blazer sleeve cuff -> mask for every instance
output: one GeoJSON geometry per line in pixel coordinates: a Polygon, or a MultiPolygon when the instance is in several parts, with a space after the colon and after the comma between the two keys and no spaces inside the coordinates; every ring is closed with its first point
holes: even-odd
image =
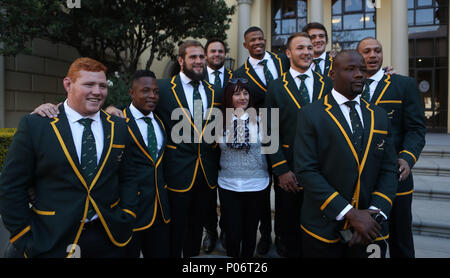
{"type": "Polygon", "coordinates": [[[287,160],[283,160],[276,163],[272,164],[272,170],[275,175],[275,176],[279,176],[290,171],[289,166],[288,168],[287,160]]]}
{"type": "Polygon", "coordinates": [[[409,165],[411,169],[415,164],[417,161],[417,157],[411,152],[407,150],[403,150],[399,152],[399,158],[401,158],[405,160],[409,165]]]}
{"type": "Polygon", "coordinates": [[[346,209],[348,205],[350,205],[338,192],[334,192],[326,198],[322,204],[321,203],[320,209],[327,217],[333,220],[336,220],[339,215],[346,209]]]}
{"type": "Polygon", "coordinates": [[[376,191],[372,193],[372,197],[371,206],[373,206],[384,212],[385,214],[389,214],[392,208],[393,204],[393,198],[386,195],[380,192],[376,191]]]}

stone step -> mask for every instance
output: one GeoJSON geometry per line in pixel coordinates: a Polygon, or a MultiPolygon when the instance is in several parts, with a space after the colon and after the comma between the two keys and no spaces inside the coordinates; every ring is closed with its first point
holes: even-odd
{"type": "Polygon", "coordinates": [[[440,145],[428,145],[424,147],[420,156],[422,157],[426,156],[427,157],[445,157],[450,158],[450,146],[440,145]]]}
{"type": "Polygon", "coordinates": [[[418,175],[414,175],[414,198],[429,199],[433,199],[450,200],[450,177],[436,176],[418,175]]]}
{"type": "Polygon", "coordinates": [[[413,169],[413,173],[418,175],[439,176],[445,176],[450,177],[450,158],[444,157],[437,157],[421,156],[415,165],[413,169]]]}
{"type": "Polygon", "coordinates": [[[413,232],[420,235],[433,236],[439,237],[450,238],[450,201],[433,199],[434,200],[426,199],[420,199],[414,198],[412,204],[413,226],[413,232]]]}
{"type": "Polygon", "coordinates": [[[415,234],[413,236],[414,240],[415,254],[417,258],[450,258],[450,239],[438,237],[433,237],[415,234]]]}

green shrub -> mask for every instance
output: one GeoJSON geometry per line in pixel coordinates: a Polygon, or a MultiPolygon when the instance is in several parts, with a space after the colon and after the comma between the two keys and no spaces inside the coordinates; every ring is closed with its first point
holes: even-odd
{"type": "Polygon", "coordinates": [[[2,168],[4,160],[5,160],[8,150],[9,147],[12,141],[14,135],[17,129],[15,128],[0,128],[0,172],[2,168]]]}

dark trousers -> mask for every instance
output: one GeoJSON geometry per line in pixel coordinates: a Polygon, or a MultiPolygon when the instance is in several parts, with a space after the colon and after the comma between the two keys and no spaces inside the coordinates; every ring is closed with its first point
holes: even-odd
{"type": "Polygon", "coordinates": [[[263,206],[263,202],[265,197],[265,190],[250,192],[239,192],[231,191],[219,188],[219,193],[220,201],[224,211],[224,225],[226,236],[226,246],[227,256],[234,257],[253,257],[256,244],[257,228],[263,206]]]}
{"type": "MultiPolygon", "coordinates": [[[[261,215],[259,221],[260,221],[259,230],[261,234],[261,237],[269,238],[271,236],[272,228],[272,217],[271,206],[270,197],[271,187],[272,187],[270,182],[269,185],[264,191],[264,196],[262,200],[261,199],[262,204],[262,208],[261,215]]],[[[277,227],[275,222],[275,232],[277,232],[277,227]]]]}
{"type": "MultiPolygon", "coordinates": [[[[206,229],[208,233],[215,235],[217,238],[217,224],[218,220],[217,209],[217,190],[214,190],[213,196],[210,200],[209,208],[208,209],[206,219],[204,224],[204,228],[206,229]]],[[[223,232],[223,219],[222,221],[223,211],[221,205],[220,207],[220,211],[221,217],[219,220],[219,226],[222,232],[223,232]]]]}
{"type": "Polygon", "coordinates": [[[387,245],[383,240],[374,242],[374,243],[367,245],[354,245],[350,248],[347,244],[339,243],[327,243],[319,240],[302,231],[302,256],[305,258],[386,258],[387,245]]]}
{"type": "Polygon", "coordinates": [[[169,248],[170,244],[169,239],[169,223],[166,224],[162,219],[160,211],[151,227],[147,229],[140,231],[136,231],[131,242],[127,245],[126,256],[130,258],[139,258],[141,251],[144,258],[169,258],[169,248]]]}
{"type": "Polygon", "coordinates": [[[302,244],[300,225],[300,215],[303,198],[303,190],[296,193],[286,191],[282,189],[277,182],[274,186],[276,199],[276,217],[279,227],[280,240],[286,247],[286,255],[290,258],[296,258],[301,257],[301,242],[302,244]]]}
{"type": "Polygon", "coordinates": [[[90,222],[85,223],[80,237],[78,242],[81,258],[120,258],[125,257],[125,253],[126,247],[119,247],[113,244],[109,238],[99,219],[97,219],[90,222]]]}
{"type": "Polygon", "coordinates": [[[207,216],[208,208],[210,205],[210,199],[214,197],[215,191],[210,189],[205,180],[203,174],[199,172],[192,188],[186,192],[179,192],[169,191],[169,198],[171,213],[170,236],[170,257],[179,258],[183,257],[187,258],[199,255],[200,251],[201,243],[203,232],[203,225],[207,216]]]}
{"type": "MultiPolygon", "coordinates": [[[[411,210],[413,194],[406,195],[396,196],[389,218],[389,231],[390,235],[389,240],[389,249],[391,258],[414,258],[415,254],[413,238],[412,231],[412,214],[411,210]]],[[[404,182],[413,177],[410,175],[404,182]]]]}

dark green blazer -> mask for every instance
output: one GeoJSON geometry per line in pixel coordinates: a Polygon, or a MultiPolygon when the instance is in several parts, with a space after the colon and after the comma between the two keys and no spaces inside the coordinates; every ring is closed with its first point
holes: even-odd
{"type": "Polygon", "coordinates": [[[152,157],[149,152],[138,126],[128,106],[123,112],[125,116],[128,127],[128,131],[131,136],[135,147],[138,151],[134,158],[135,160],[138,187],[139,205],[136,213],[137,217],[133,231],[141,231],[151,228],[159,212],[164,222],[169,224],[170,220],[170,212],[168,198],[168,194],[164,177],[162,162],[164,155],[164,151],[167,140],[167,136],[162,122],[155,113],[155,119],[163,132],[163,140],[162,147],[156,158],[152,157]]]}
{"type": "MultiPolygon", "coordinates": [[[[215,99],[216,101],[213,106],[220,107],[224,101],[223,97],[225,88],[228,82],[232,77],[233,75],[233,71],[225,68],[224,74],[224,78],[223,87],[219,88],[215,88],[214,86],[215,94],[215,99]]],[[[209,79],[209,75],[206,75],[207,79],[206,80],[208,83],[213,84],[209,79]]]]}
{"type": "Polygon", "coordinates": [[[203,83],[207,97],[208,110],[206,116],[203,120],[203,128],[201,129],[196,127],[192,118],[181,82],[180,76],[176,75],[169,79],[158,80],[160,97],[156,112],[161,118],[165,126],[168,137],[168,142],[166,146],[164,163],[165,179],[169,190],[177,192],[185,192],[190,190],[194,184],[196,177],[200,174],[204,175],[209,187],[213,189],[217,187],[218,163],[217,144],[214,142],[210,143],[205,142],[203,136],[208,123],[214,121],[214,115],[211,109],[216,101],[215,91],[212,85],[205,81],[203,83]],[[176,135],[183,136],[184,131],[179,127],[184,124],[191,136],[191,140],[187,142],[174,142],[173,137],[176,131],[172,131],[175,125],[180,132],[176,135]],[[178,108],[182,109],[182,116],[175,119],[171,118],[172,112],[178,108]],[[194,142],[194,136],[200,137],[199,143],[194,142]]]}
{"type": "MultiPolygon", "coordinates": [[[[271,117],[270,108],[279,108],[279,144],[276,152],[269,155],[271,165],[274,175],[279,176],[289,171],[293,171],[293,148],[295,137],[295,128],[297,125],[297,116],[301,108],[302,108],[310,103],[304,103],[300,96],[299,90],[290,72],[288,71],[279,78],[269,84],[268,91],[264,106],[268,109],[269,114],[268,121],[268,127],[270,131],[271,127],[271,117]]],[[[320,99],[331,91],[333,85],[327,82],[320,74],[313,72],[314,77],[313,96],[312,102],[320,99]]]]}
{"type": "MultiPolygon", "coordinates": [[[[301,227],[305,232],[319,240],[329,243],[337,243],[339,239],[338,231],[348,226],[347,220],[337,221],[336,217],[349,204],[358,209],[367,209],[372,205],[382,210],[386,215],[390,213],[397,189],[397,173],[396,159],[389,120],[384,110],[362,100],[361,104],[364,126],[363,145],[361,158],[357,155],[350,140],[351,130],[331,93],[323,98],[301,109],[298,116],[298,120],[294,151],[294,165],[295,173],[304,189],[304,198],[301,213],[301,227]]],[[[386,238],[388,234],[387,222],[383,226],[381,235],[386,238]]]]}
{"type": "Polygon", "coordinates": [[[59,117],[52,119],[42,117],[36,114],[24,116],[20,122],[7,156],[0,179],[0,212],[5,225],[11,235],[10,242],[27,257],[62,257],[71,256],[74,250],[67,247],[72,244],[76,245],[83,230],[89,204],[93,206],[111,242],[118,246],[123,247],[131,240],[133,223],[138,202],[134,163],[131,157],[134,153],[124,120],[100,111],[104,135],[104,148],[99,162],[98,171],[91,184],[87,184],[80,171],[80,166],[70,128],[63,106],[61,104],[59,117]],[[34,191],[35,199],[31,202],[28,191],[34,191]],[[28,203],[32,203],[31,209],[28,203]]]}
{"type": "MultiPolygon", "coordinates": [[[[267,94],[267,86],[263,82],[258,76],[247,58],[247,61],[239,68],[234,72],[233,76],[236,78],[244,78],[248,79],[249,83],[249,87],[252,94],[253,100],[253,106],[258,109],[264,105],[264,99],[267,94]]],[[[278,55],[274,53],[270,52],[269,53],[275,65],[279,77],[289,70],[290,65],[288,60],[285,54],[278,55]]]]}
{"type": "MultiPolygon", "coordinates": [[[[394,75],[384,75],[378,84],[374,93],[370,101],[376,105],[382,107],[387,113],[392,125],[392,131],[396,152],[399,157],[407,161],[411,169],[416,163],[425,144],[425,137],[426,129],[423,104],[421,99],[416,80],[412,78],[396,74],[394,75]]],[[[411,194],[413,189],[413,179],[409,179],[409,182],[400,182],[398,190],[398,194],[402,195],[407,194],[411,194]]]]}
{"type": "Polygon", "coordinates": [[[329,78],[329,73],[332,68],[333,64],[333,56],[332,58],[329,54],[329,52],[327,52],[325,60],[325,68],[323,73],[324,77],[329,78]]]}

